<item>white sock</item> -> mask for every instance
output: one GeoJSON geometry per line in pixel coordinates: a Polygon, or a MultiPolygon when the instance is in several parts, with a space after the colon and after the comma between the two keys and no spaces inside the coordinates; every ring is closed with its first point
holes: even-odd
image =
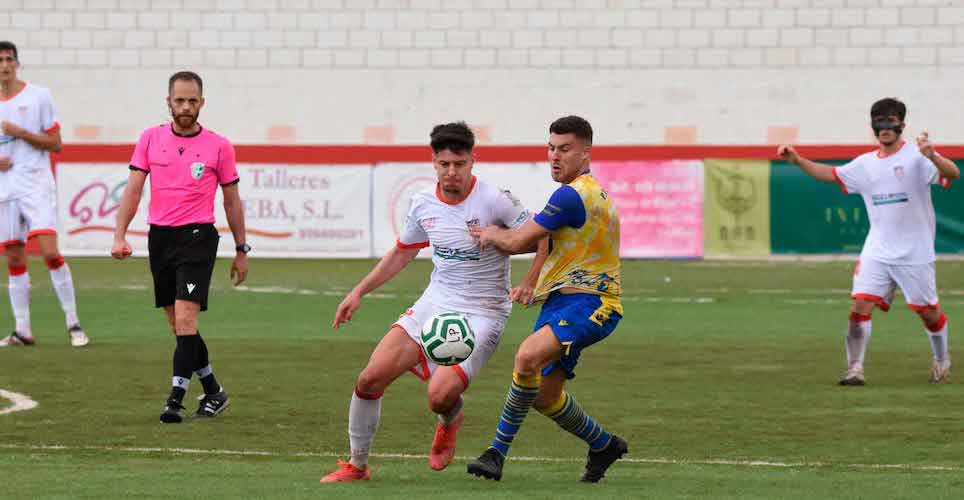
{"type": "Polygon", "coordinates": [[[370,449],[380,420],[381,404],[381,393],[374,399],[363,399],[355,392],[352,396],[349,412],[349,434],[351,453],[350,463],[359,469],[363,469],[367,467],[370,449]]]}
{"type": "Polygon", "coordinates": [[[68,328],[73,326],[79,324],[76,307],[74,287],[69,267],[66,263],[57,268],[50,270],[51,279],[62,308],[65,314],[66,324],[68,328]]]}
{"type": "Polygon", "coordinates": [[[850,320],[849,327],[846,336],[846,348],[848,368],[857,365],[863,366],[866,349],[871,336],[872,324],[871,320],[861,321],[850,320]]]}
{"type": "Polygon", "coordinates": [[[464,401],[461,395],[460,395],[458,400],[449,411],[444,414],[438,414],[438,420],[443,426],[448,427],[457,417],[461,411],[464,405],[464,401]]]}
{"type": "Polygon", "coordinates": [[[22,274],[9,276],[9,285],[8,289],[12,308],[16,323],[15,330],[19,333],[27,336],[31,335],[30,315],[29,306],[30,298],[29,294],[30,290],[30,281],[28,272],[22,274]]]}
{"type": "Polygon", "coordinates": [[[945,317],[942,316],[943,324],[939,330],[935,332],[931,331],[927,331],[928,334],[935,360],[944,360],[948,355],[948,325],[945,317]]]}

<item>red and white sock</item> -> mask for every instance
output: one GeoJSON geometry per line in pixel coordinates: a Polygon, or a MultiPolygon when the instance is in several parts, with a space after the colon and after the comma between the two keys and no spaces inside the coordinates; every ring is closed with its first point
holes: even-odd
{"type": "Polygon", "coordinates": [[[948,356],[948,322],[946,316],[942,313],[936,324],[932,325],[925,325],[932,348],[933,355],[935,360],[942,361],[948,356]]]}
{"type": "Polygon", "coordinates": [[[457,401],[449,411],[443,414],[438,414],[438,421],[445,427],[447,427],[453,423],[461,412],[463,407],[464,401],[461,395],[457,401]]]}
{"type": "Polygon", "coordinates": [[[62,256],[46,261],[55,291],[65,315],[66,325],[69,328],[79,324],[79,319],[77,313],[74,286],[71,273],[69,267],[64,261],[62,256]]]}
{"type": "Polygon", "coordinates": [[[863,366],[867,346],[871,337],[872,323],[870,315],[861,315],[855,312],[850,315],[849,326],[845,341],[848,365],[848,368],[856,366],[863,366]]]}
{"type": "Polygon", "coordinates": [[[349,412],[349,435],[351,452],[350,463],[360,469],[366,469],[371,446],[380,421],[381,403],[382,394],[367,394],[359,392],[357,387],[352,395],[349,412]]]}
{"type": "Polygon", "coordinates": [[[12,308],[16,324],[15,331],[20,334],[26,336],[32,336],[31,330],[29,304],[30,302],[30,279],[26,267],[17,267],[9,266],[9,284],[8,289],[12,308]]]}

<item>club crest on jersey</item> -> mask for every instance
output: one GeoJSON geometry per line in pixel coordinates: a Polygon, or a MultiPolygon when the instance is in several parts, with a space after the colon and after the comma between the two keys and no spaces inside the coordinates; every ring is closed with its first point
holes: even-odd
{"type": "Polygon", "coordinates": [[[893,168],[895,177],[898,179],[902,179],[904,175],[904,167],[899,165],[893,168]]]}
{"type": "Polygon", "coordinates": [[[195,162],[190,165],[191,173],[192,177],[196,180],[200,179],[204,172],[205,164],[201,162],[195,162]]]}
{"type": "Polygon", "coordinates": [[[426,231],[434,228],[437,220],[438,219],[434,217],[422,219],[419,222],[422,229],[426,231]]]}

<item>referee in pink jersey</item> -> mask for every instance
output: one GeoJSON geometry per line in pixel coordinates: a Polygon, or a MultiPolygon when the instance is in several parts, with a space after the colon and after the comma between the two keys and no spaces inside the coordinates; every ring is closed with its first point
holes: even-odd
{"type": "Polygon", "coordinates": [[[151,174],[151,193],[148,218],[150,229],[148,239],[150,266],[154,282],[155,306],[163,307],[177,340],[173,361],[172,389],[160,417],[161,423],[178,423],[182,421],[183,400],[193,374],[197,373],[204,390],[204,395],[194,416],[212,418],[224,411],[230,404],[227,394],[217,381],[210,365],[207,347],[198,330],[198,314],[207,309],[209,288],[220,237],[214,225],[214,201],[218,185],[222,187],[226,217],[236,244],[236,253],[230,272],[235,287],[244,281],[248,270],[247,254],[251,248],[246,242],[243,207],[239,194],[234,150],[230,141],[198,124],[199,113],[204,104],[202,79],[195,72],[183,71],[170,76],[167,101],[173,121],[146,129],[141,135],[131,159],[129,181],[120,204],[111,255],[118,260],[131,256],[132,250],[126,239],[127,229],[138,207],[146,178],[151,174]]]}

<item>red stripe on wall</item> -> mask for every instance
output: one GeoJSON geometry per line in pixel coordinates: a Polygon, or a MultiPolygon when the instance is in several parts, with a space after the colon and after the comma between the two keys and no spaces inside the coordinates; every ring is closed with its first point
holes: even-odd
{"type": "MultiPolygon", "coordinates": [[[[365,164],[391,162],[416,163],[429,161],[431,152],[428,146],[412,145],[236,145],[237,161],[248,163],[329,164],[365,164]]],[[[592,148],[592,158],[596,161],[664,160],[681,159],[761,159],[776,160],[776,145],[599,145],[592,148]]],[[[134,144],[66,144],[56,158],[57,162],[108,162],[129,163],[134,144]]],[[[538,162],[547,161],[546,147],[542,145],[489,145],[475,147],[475,159],[484,162],[538,162]]],[[[813,160],[836,160],[849,159],[877,148],[873,144],[863,145],[801,145],[795,147],[801,155],[813,160]]],[[[945,145],[937,147],[942,155],[954,159],[964,158],[964,145],[945,145]]]]}

